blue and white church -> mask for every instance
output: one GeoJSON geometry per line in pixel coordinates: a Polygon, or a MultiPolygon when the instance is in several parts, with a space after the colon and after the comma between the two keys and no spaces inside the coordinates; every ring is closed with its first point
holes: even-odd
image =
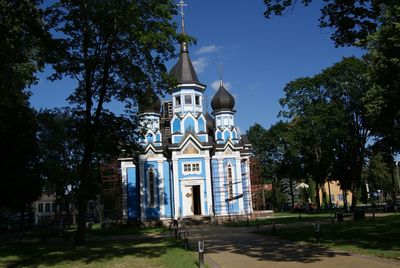
{"type": "MultiPolygon", "coordinates": [[[[197,216],[223,218],[235,216],[248,216],[252,214],[252,207],[250,177],[250,145],[246,137],[240,135],[239,130],[235,125],[235,99],[225,88],[222,81],[218,90],[211,100],[212,113],[205,113],[205,102],[204,93],[207,86],[200,82],[191,61],[187,43],[181,41],[179,59],[169,73],[179,82],[171,91],[171,99],[162,103],[158,97],[154,95],[148,105],[139,105],[139,115],[141,126],[145,133],[138,139],[143,150],[138,156],[120,158],[122,179],[123,220],[144,222],[199,217],[197,216]]],[[[182,31],[184,34],[184,24],[182,11],[182,31]]]]}

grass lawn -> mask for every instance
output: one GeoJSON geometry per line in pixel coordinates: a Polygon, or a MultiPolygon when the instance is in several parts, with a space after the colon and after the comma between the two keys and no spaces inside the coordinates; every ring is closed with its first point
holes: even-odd
{"type": "MultiPolygon", "coordinates": [[[[335,222],[334,224],[326,223],[320,226],[320,240],[322,244],[338,249],[364,255],[368,255],[396,259],[400,259],[400,215],[392,215],[384,217],[376,217],[376,219],[369,218],[359,221],[355,221],[335,222]]],[[[301,241],[313,243],[316,241],[314,227],[311,225],[300,225],[296,227],[292,225],[284,227],[277,227],[276,232],[277,237],[292,241],[301,241]]],[[[267,235],[272,235],[271,229],[261,231],[267,235]]]]}
{"type": "Polygon", "coordinates": [[[170,238],[153,238],[145,237],[127,241],[123,236],[125,235],[150,234],[161,234],[166,230],[163,228],[152,228],[118,227],[109,229],[105,234],[101,229],[94,226],[93,230],[88,232],[88,241],[82,246],[77,246],[71,241],[65,242],[60,238],[50,238],[46,244],[35,242],[25,242],[19,245],[15,240],[7,242],[0,242],[0,267],[45,267],[49,266],[60,267],[197,267],[197,253],[190,251],[185,251],[181,243],[170,238]],[[115,236],[120,235],[122,239],[107,240],[108,235],[115,236]],[[98,235],[98,240],[92,237],[98,235]]]}
{"type": "Polygon", "coordinates": [[[305,222],[325,220],[329,220],[333,214],[329,213],[310,214],[300,213],[302,214],[296,213],[275,213],[275,216],[262,219],[255,220],[251,220],[247,223],[246,221],[242,221],[227,223],[226,225],[230,227],[237,227],[254,226],[258,223],[261,225],[269,225],[274,223],[279,224],[287,224],[300,222],[305,222]],[[300,214],[301,220],[299,217],[300,214]]]}

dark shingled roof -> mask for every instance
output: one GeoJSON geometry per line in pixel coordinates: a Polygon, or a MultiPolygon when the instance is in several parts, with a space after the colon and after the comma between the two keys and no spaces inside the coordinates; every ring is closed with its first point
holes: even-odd
{"type": "Polygon", "coordinates": [[[235,103],[234,97],[226,90],[221,81],[221,84],[217,92],[214,96],[211,102],[211,106],[214,111],[227,110],[233,110],[235,103]]]}
{"type": "Polygon", "coordinates": [[[189,52],[185,49],[181,49],[180,55],[178,61],[171,70],[170,74],[178,80],[178,83],[183,84],[192,84],[192,83],[196,84],[200,84],[196,73],[192,63],[189,56],[189,52]]]}

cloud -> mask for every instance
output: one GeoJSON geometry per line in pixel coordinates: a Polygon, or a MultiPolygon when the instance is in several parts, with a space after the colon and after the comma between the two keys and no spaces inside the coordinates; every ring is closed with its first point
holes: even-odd
{"type": "MultiPolygon", "coordinates": [[[[219,89],[220,85],[220,80],[216,80],[212,82],[210,86],[216,91],[219,89]]],[[[225,82],[224,80],[223,84],[226,90],[227,89],[229,91],[231,90],[232,86],[231,82],[225,82]]]]}
{"type": "Polygon", "coordinates": [[[199,49],[196,53],[196,55],[200,55],[216,52],[220,50],[221,48],[221,47],[214,45],[210,45],[208,46],[204,46],[199,49]]]}
{"type": "Polygon", "coordinates": [[[192,62],[195,69],[198,74],[201,73],[203,73],[205,69],[208,65],[208,58],[206,57],[201,57],[192,62]]]}

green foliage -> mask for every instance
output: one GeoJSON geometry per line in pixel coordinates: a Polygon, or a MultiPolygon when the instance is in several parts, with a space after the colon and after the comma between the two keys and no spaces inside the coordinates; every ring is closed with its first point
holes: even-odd
{"type": "Polygon", "coordinates": [[[367,111],[369,116],[374,119],[373,130],[375,134],[379,135],[384,143],[395,153],[400,151],[400,95],[399,90],[400,80],[399,76],[400,68],[400,2],[386,9],[384,14],[380,20],[381,24],[377,32],[369,37],[368,44],[369,51],[367,59],[369,64],[369,72],[374,85],[370,90],[365,98],[368,102],[367,111]]]}
{"type": "Polygon", "coordinates": [[[29,106],[28,98],[29,94],[23,90],[35,81],[35,73],[43,67],[45,59],[45,55],[49,54],[46,45],[50,38],[44,27],[41,11],[38,6],[41,1],[6,1],[0,0],[0,19],[1,23],[0,38],[0,126],[0,137],[1,143],[0,152],[3,157],[0,166],[2,171],[0,193],[0,204],[20,211],[24,209],[25,205],[36,199],[41,194],[41,179],[39,174],[38,157],[38,146],[36,138],[36,124],[35,113],[29,106]]]}
{"type": "MultiPolygon", "coordinates": [[[[58,38],[59,50],[57,59],[53,65],[55,72],[51,79],[61,79],[64,75],[78,80],[78,86],[69,97],[70,104],[74,105],[76,114],[81,120],[79,132],[83,149],[79,173],[80,182],[78,195],[79,207],[79,215],[78,242],[83,242],[84,238],[86,221],[86,208],[88,197],[90,175],[97,147],[96,139],[105,146],[109,143],[102,140],[102,128],[113,126],[106,123],[116,119],[104,109],[104,105],[114,100],[124,103],[128,114],[127,118],[131,119],[137,100],[147,92],[161,93],[172,84],[172,80],[166,74],[165,61],[175,56],[174,43],[177,39],[176,26],[171,20],[176,11],[176,5],[170,0],[126,1],[70,1],[62,0],[50,6],[46,11],[48,25],[58,38]]],[[[106,150],[113,150],[110,145],[106,150]]]]}
{"type": "MultiPolygon", "coordinates": [[[[332,31],[331,38],[337,46],[343,46],[354,45],[365,46],[367,36],[376,31],[379,24],[379,19],[383,11],[387,7],[395,4],[397,0],[357,0],[347,1],[325,0],[321,8],[321,16],[319,20],[319,26],[323,28],[330,28],[332,31]]],[[[264,0],[266,7],[264,14],[266,18],[270,18],[273,15],[282,15],[289,9],[293,9],[298,1],[292,0],[264,0]]],[[[301,2],[305,7],[311,4],[312,0],[302,0],[301,2]]]]}
{"type": "Polygon", "coordinates": [[[383,153],[377,153],[373,154],[371,158],[367,167],[365,176],[368,183],[370,192],[374,192],[378,190],[381,190],[385,192],[392,192],[396,185],[393,184],[393,169],[392,171],[393,163],[393,159],[385,159],[382,154],[383,153]]]}

